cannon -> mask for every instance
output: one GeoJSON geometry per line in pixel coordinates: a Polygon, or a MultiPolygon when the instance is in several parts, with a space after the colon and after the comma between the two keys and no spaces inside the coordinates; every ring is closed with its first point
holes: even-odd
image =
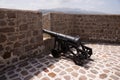
{"type": "Polygon", "coordinates": [[[52,38],[53,36],[55,41],[54,42],[54,46],[52,50],[51,51],[52,56],[56,58],[58,58],[62,56],[64,56],[71,59],[75,62],[75,64],[79,65],[83,65],[82,64],[81,60],[88,59],[89,59],[92,54],[92,49],[88,47],[81,43],[80,37],[75,37],[59,33],[55,32],[45,29],[43,29],[43,32],[50,35],[52,38]]]}

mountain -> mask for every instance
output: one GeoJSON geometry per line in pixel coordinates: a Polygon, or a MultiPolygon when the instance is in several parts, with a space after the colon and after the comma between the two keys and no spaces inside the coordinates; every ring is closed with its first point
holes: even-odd
{"type": "Polygon", "coordinates": [[[93,11],[89,11],[80,9],[72,8],[55,8],[51,9],[39,9],[39,11],[40,11],[44,14],[52,12],[59,12],[73,14],[105,14],[105,13],[93,11]]]}

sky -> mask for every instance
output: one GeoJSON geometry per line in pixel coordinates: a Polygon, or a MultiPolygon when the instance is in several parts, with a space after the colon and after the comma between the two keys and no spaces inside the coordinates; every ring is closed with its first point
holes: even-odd
{"type": "Polygon", "coordinates": [[[120,14],[120,0],[0,0],[0,8],[8,8],[17,9],[32,10],[45,9],[60,8],[75,8],[84,10],[93,11],[108,13],[113,14],[120,14]]]}

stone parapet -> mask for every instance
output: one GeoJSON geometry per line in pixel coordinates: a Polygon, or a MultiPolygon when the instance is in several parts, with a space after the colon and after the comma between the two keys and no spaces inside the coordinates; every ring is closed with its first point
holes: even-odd
{"type": "Polygon", "coordinates": [[[26,58],[26,56],[34,55],[42,53],[42,52],[43,51],[39,49],[44,49],[39,47],[43,46],[42,47],[44,46],[43,43],[42,25],[42,14],[41,12],[33,11],[20,10],[6,9],[0,9],[0,70],[3,67],[12,63],[12,64],[18,61],[26,58]],[[41,52],[39,52],[40,50],[41,52]]]}
{"type": "MultiPolygon", "coordinates": [[[[92,42],[112,42],[113,43],[114,42],[114,43],[120,43],[120,35],[119,34],[120,34],[120,15],[107,15],[106,13],[105,15],[65,14],[64,13],[49,13],[49,14],[43,16],[44,22],[43,22],[44,24],[46,23],[46,25],[47,25],[47,23],[52,24],[47,26],[48,27],[49,26],[49,29],[56,32],[55,32],[64,33],[64,34],[74,35],[74,36],[80,36],[81,40],[83,40],[83,41],[92,41],[92,42]],[[49,21],[48,21],[48,15],[50,16],[49,21]],[[46,23],[45,21],[48,21],[48,22],[46,23]],[[49,21],[50,21],[50,22],[49,21]]],[[[46,26],[43,25],[43,28],[46,28],[46,26]]]]}

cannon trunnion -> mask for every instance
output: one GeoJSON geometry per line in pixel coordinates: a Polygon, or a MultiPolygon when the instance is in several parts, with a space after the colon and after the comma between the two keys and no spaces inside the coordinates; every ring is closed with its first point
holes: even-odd
{"type": "Polygon", "coordinates": [[[89,59],[92,54],[92,49],[82,44],[80,40],[80,37],[75,37],[59,33],[54,32],[49,30],[43,29],[43,32],[50,35],[55,38],[54,47],[51,51],[51,55],[52,53],[53,57],[58,58],[61,56],[64,56],[70,58],[78,65],[82,65],[82,64],[81,60],[88,59],[89,59]]]}

